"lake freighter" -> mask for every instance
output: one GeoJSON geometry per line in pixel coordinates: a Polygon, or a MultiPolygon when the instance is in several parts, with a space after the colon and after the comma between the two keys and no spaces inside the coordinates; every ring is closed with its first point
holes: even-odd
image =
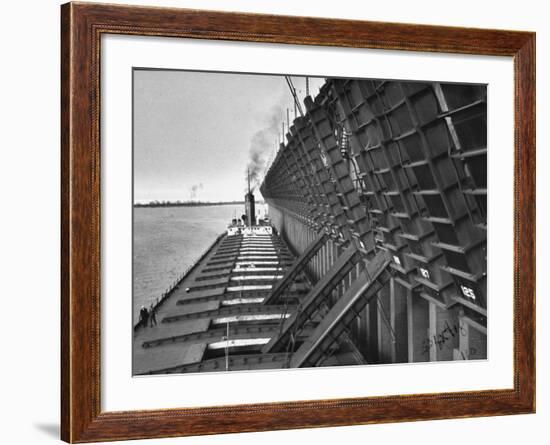
{"type": "Polygon", "coordinates": [[[285,304],[269,305],[265,303],[274,288],[291,266],[295,258],[281,239],[274,231],[267,218],[260,218],[256,215],[254,194],[249,190],[245,197],[245,213],[240,219],[234,218],[227,227],[226,233],[220,235],[189,272],[159,303],[156,308],[157,325],[144,327],[138,324],[134,330],[134,350],[133,373],[141,374],[171,373],[249,369],[252,363],[269,368],[284,366],[284,357],[275,353],[261,358],[261,350],[281,328],[283,321],[289,317],[297,296],[304,293],[310,286],[305,277],[295,282],[285,304]]]}
{"type": "Polygon", "coordinates": [[[256,221],[254,196],[249,190],[245,198],[245,215],[236,219],[157,305],[157,326],[134,328],[133,375],[415,362],[487,359],[487,174],[486,85],[344,79],[327,79],[315,99],[307,95],[303,113],[290,80],[286,79],[300,113],[292,123],[259,189],[269,208],[269,218],[256,221]]]}

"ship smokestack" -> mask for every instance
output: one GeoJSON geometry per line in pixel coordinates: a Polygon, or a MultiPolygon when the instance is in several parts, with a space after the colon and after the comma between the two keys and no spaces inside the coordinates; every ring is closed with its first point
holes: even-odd
{"type": "Polygon", "coordinates": [[[248,191],[245,196],[245,207],[246,223],[248,226],[252,226],[256,225],[255,212],[255,202],[254,195],[251,191],[250,186],[250,178],[249,171],[247,168],[248,191]]]}

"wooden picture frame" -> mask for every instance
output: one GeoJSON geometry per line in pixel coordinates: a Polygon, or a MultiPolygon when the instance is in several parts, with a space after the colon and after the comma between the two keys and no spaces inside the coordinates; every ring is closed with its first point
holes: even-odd
{"type": "Polygon", "coordinates": [[[61,6],[61,172],[61,234],[61,331],[61,438],[69,443],[209,434],[451,418],[531,413],[535,412],[535,33],[524,32],[296,17],[83,3],[69,3],[61,6]],[[324,400],[125,412],[102,412],[100,401],[100,230],[100,38],[105,33],[292,44],[506,56],[513,56],[515,77],[514,281],[514,389],[324,400]]]}

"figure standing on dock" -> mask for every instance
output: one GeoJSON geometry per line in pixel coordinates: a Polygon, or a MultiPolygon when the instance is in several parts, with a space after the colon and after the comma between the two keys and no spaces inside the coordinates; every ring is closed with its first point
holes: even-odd
{"type": "Polygon", "coordinates": [[[155,307],[152,302],[149,312],[150,326],[151,327],[152,327],[157,325],[156,314],[156,307],[155,307]]]}
{"type": "Polygon", "coordinates": [[[149,314],[148,310],[142,304],[140,311],[140,320],[143,327],[147,327],[148,324],[149,314]]]}

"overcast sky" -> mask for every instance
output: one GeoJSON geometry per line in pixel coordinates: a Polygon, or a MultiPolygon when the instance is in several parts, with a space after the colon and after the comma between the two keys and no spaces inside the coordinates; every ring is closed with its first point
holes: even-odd
{"type": "MultiPolygon", "coordinates": [[[[157,70],[134,70],[134,202],[146,202],[154,200],[186,200],[193,199],[208,201],[242,200],[246,184],[245,172],[252,143],[258,151],[258,139],[268,148],[267,158],[273,155],[283,119],[286,123],[286,107],[291,109],[291,121],[294,110],[292,97],[283,76],[253,75],[157,70]]],[[[305,79],[301,77],[292,77],[302,101],[305,94],[305,79]]],[[[315,95],[324,79],[310,79],[310,94],[315,95]]]]}

